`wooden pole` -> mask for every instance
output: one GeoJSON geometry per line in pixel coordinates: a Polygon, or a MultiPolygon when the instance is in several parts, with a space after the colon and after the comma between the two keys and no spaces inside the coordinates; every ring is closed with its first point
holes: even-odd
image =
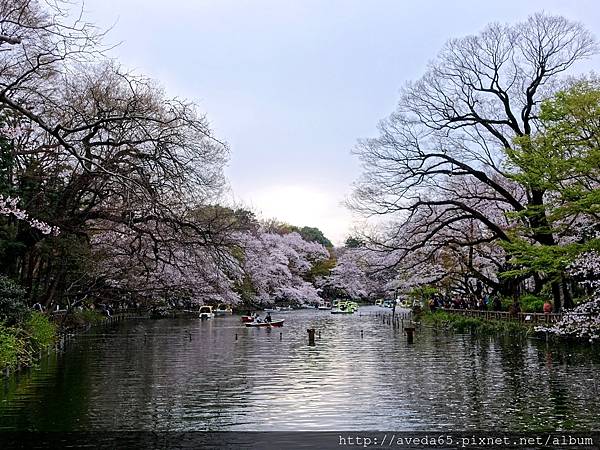
{"type": "Polygon", "coordinates": [[[315,344],[315,329],[307,329],[308,337],[308,345],[310,346],[314,346],[315,344]]]}

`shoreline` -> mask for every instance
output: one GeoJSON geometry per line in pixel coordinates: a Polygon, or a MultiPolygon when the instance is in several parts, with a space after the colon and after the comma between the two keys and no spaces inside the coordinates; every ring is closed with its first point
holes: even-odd
{"type": "Polygon", "coordinates": [[[527,322],[516,320],[507,320],[479,317],[473,317],[459,313],[454,313],[442,310],[432,312],[423,312],[418,316],[426,327],[438,330],[451,331],[457,333],[464,333],[468,332],[472,335],[480,336],[501,335],[509,335],[539,339],[548,342],[585,345],[590,346],[598,345],[597,341],[593,343],[585,339],[580,339],[567,336],[558,336],[542,331],[536,331],[535,328],[540,325],[540,322],[527,322]]]}
{"type": "MultiPolygon", "coordinates": [[[[133,318],[143,318],[138,314],[128,312],[113,315],[109,317],[103,316],[95,320],[86,321],[83,327],[61,329],[58,320],[53,320],[56,318],[46,316],[55,327],[52,343],[40,349],[26,349],[26,353],[31,359],[27,361],[17,361],[16,366],[11,368],[9,364],[0,368],[1,373],[3,378],[6,379],[13,375],[35,367],[42,359],[44,355],[49,356],[53,352],[57,352],[65,349],[66,345],[77,337],[88,332],[92,327],[111,325],[115,323],[133,318]]],[[[15,335],[18,333],[26,333],[25,328],[19,327],[15,329],[15,335]]]]}

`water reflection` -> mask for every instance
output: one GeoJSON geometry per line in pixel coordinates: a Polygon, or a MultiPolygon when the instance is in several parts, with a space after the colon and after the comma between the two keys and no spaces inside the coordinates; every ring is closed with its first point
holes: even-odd
{"type": "Polygon", "coordinates": [[[6,382],[0,398],[0,429],[35,430],[142,429],[147,430],[292,430],[390,429],[399,430],[464,429],[506,429],[513,430],[571,428],[584,429],[597,428],[600,410],[592,386],[600,363],[598,355],[589,349],[549,346],[542,342],[527,340],[484,338],[421,330],[409,346],[402,334],[371,315],[382,309],[361,307],[361,316],[341,316],[322,311],[299,311],[285,314],[285,328],[272,330],[243,328],[235,316],[206,321],[182,319],[128,322],[81,336],[66,353],[48,358],[37,371],[6,382]],[[317,329],[316,346],[308,346],[307,328],[317,329]]]}

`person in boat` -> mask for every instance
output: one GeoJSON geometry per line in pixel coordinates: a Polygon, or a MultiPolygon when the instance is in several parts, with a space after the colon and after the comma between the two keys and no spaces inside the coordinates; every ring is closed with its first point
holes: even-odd
{"type": "Polygon", "coordinates": [[[269,322],[268,323],[272,322],[272,318],[270,312],[268,312],[265,318],[265,322],[269,322]]]}

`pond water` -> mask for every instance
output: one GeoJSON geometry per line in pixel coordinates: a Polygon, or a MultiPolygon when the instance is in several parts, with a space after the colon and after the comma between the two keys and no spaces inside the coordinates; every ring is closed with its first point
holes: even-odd
{"type": "Polygon", "coordinates": [[[238,316],[220,317],[207,321],[189,318],[128,321],[92,330],[71,342],[65,352],[46,357],[38,368],[5,380],[0,391],[0,430],[76,431],[81,430],[257,430],[441,430],[445,429],[482,430],[598,429],[600,423],[599,382],[600,356],[595,348],[555,346],[531,339],[485,338],[445,333],[423,328],[410,346],[401,332],[383,324],[375,314],[385,310],[375,307],[363,307],[354,315],[332,315],[327,311],[305,310],[274,314],[274,318],[285,318],[285,327],[273,330],[244,328],[238,316]],[[308,346],[307,327],[317,329],[315,346],[308,346]]]}

